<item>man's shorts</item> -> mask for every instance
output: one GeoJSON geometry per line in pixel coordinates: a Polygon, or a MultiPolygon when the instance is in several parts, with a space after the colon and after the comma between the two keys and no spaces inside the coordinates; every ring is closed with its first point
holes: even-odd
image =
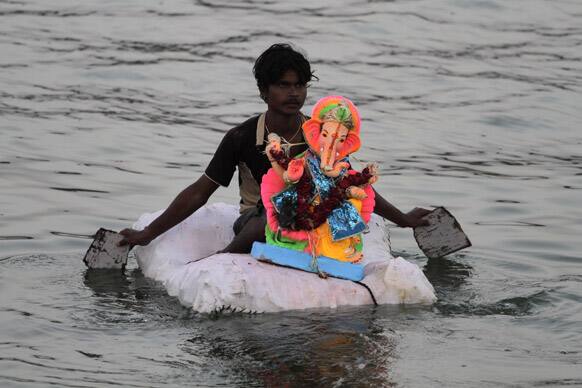
{"type": "Polygon", "coordinates": [[[258,204],[257,206],[246,209],[242,212],[238,219],[234,222],[233,227],[234,235],[238,235],[244,227],[249,221],[255,217],[259,217],[263,219],[263,223],[266,224],[266,210],[262,204],[258,204]]]}

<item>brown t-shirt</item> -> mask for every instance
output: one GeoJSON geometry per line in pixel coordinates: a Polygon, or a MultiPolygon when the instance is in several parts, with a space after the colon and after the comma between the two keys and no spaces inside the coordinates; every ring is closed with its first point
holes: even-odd
{"type": "MultiPolygon", "coordinates": [[[[237,166],[239,171],[239,189],[241,198],[240,207],[241,212],[246,209],[258,205],[260,198],[260,185],[263,176],[271,166],[264,152],[265,151],[267,131],[265,129],[265,114],[253,117],[228,131],[222,140],[208,166],[205,171],[205,176],[224,187],[229,186],[237,166]]],[[[294,147],[293,154],[307,150],[307,145],[303,144],[294,147]]]]}

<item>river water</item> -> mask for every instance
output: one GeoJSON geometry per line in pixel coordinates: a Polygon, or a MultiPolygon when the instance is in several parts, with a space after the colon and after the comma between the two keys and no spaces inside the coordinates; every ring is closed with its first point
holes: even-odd
{"type": "MultiPolygon", "coordinates": [[[[434,387],[582,387],[582,65],[582,3],[577,0],[511,0],[325,1],[313,2],[156,0],[130,1],[0,0],[0,387],[363,386],[434,387]],[[293,42],[308,55],[320,80],[310,87],[305,113],[318,98],[331,93],[347,95],[359,106],[363,119],[363,146],[358,158],[380,162],[382,173],[376,188],[400,208],[445,206],[460,220],[474,247],[440,260],[427,260],[418,249],[409,229],[391,228],[394,251],[421,266],[436,289],[439,301],[432,307],[387,306],[258,315],[200,316],[179,305],[160,285],[145,278],[132,260],[126,273],[87,273],[81,260],[97,228],[121,229],[132,224],[140,214],[165,207],[180,190],[200,176],[226,129],[263,110],[251,71],[253,59],[273,42],[293,42]]],[[[237,202],[235,187],[217,191],[212,201],[237,202]]]]}

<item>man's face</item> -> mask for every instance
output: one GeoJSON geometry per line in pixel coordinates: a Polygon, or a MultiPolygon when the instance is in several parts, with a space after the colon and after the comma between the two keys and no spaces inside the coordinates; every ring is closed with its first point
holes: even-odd
{"type": "Polygon", "coordinates": [[[285,115],[293,115],[298,113],[302,107],[305,101],[307,93],[307,84],[301,83],[297,73],[293,70],[288,70],[283,75],[280,80],[268,86],[268,90],[264,94],[265,100],[269,107],[269,109],[285,115]]]}

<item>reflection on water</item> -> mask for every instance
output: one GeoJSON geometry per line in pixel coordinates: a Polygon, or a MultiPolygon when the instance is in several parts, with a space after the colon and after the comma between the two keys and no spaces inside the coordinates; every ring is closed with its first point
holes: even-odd
{"type": "Polygon", "coordinates": [[[200,350],[204,349],[202,354],[210,359],[215,359],[260,386],[328,386],[336,384],[351,386],[362,384],[378,386],[392,386],[389,372],[391,360],[395,355],[397,337],[376,324],[374,308],[349,309],[331,315],[325,311],[316,311],[245,317],[225,317],[208,323],[204,334],[188,339],[181,348],[186,352],[200,355],[200,350]]]}
{"type": "MultiPolygon", "coordinates": [[[[481,1],[349,2],[181,1],[118,3],[23,0],[0,2],[0,265],[0,385],[5,386],[347,386],[553,386],[582,385],[579,375],[582,311],[580,281],[582,214],[578,192],[582,188],[581,85],[581,6],[578,1],[481,1]],[[445,206],[458,218],[475,246],[442,260],[423,259],[408,230],[393,229],[392,247],[423,267],[440,300],[430,308],[388,306],[251,316],[233,315],[199,316],[180,304],[133,266],[125,272],[87,272],[80,261],[98,227],[121,230],[143,213],[165,207],[174,195],[202,173],[225,130],[264,109],[251,74],[252,61],[266,46],[278,41],[292,41],[307,52],[320,79],[309,89],[308,106],[326,93],[344,94],[356,102],[363,116],[363,147],[357,158],[381,163],[382,173],[376,189],[405,211],[415,206],[445,206]]],[[[216,192],[214,201],[236,202],[237,192],[232,188],[216,192]]]]}
{"type": "Polygon", "coordinates": [[[437,259],[428,259],[427,263],[424,267],[424,273],[430,282],[440,294],[439,300],[440,300],[447,295],[451,294],[465,284],[467,279],[472,275],[473,268],[467,264],[462,263],[464,256],[462,253],[457,253],[455,261],[449,257],[445,257],[437,259]]]}
{"type": "MultiPolygon", "coordinates": [[[[124,272],[118,269],[103,269],[99,270],[86,270],[84,277],[84,285],[93,290],[94,296],[101,297],[105,296],[124,297],[130,293],[130,287],[132,283],[124,272]]],[[[136,299],[139,299],[136,293],[136,299]]]]}

